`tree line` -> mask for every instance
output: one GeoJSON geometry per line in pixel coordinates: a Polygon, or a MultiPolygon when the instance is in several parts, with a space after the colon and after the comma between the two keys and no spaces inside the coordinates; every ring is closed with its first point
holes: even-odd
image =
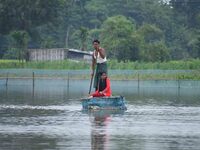
{"type": "Polygon", "coordinates": [[[11,59],[28,60],[28,48],[54,48],[63,47],[79,49],[86,51],[92,50],[92,39],[100,39],[101,45],[106,49],[108,57],[122,61],[143,61],[152,62],[196,58],[200,58],[200,0],[171,0],[167,1],[157,0],[84,0],[38,0],[34,1],[28,0],[0,0],[0,58],[11,59]]]}

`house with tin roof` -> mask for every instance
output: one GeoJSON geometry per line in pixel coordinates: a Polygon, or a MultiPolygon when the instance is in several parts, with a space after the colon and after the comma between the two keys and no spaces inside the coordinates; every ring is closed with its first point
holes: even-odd
{"type": "Polygon", "coordinates": [[[90,51],[83,51],[75,49],[59,48],[55,48],[51,49],[30,49],[28,50],[29,54],[29,61],[46,61],[63,60],[68,59],[80,61],[83,60],[87,61],[91,61],[92,57],[92,52],[90,51]]]}

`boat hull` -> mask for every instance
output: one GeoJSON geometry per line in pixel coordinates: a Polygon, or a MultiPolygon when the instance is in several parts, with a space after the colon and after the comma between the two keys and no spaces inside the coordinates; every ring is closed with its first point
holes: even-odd
{"type": "Polygon", "coordinates": [[[125,110],[127,109],[125,105],[125,98],[122,96],[112,96],[110,97],[100,97],[86,98],[82,99],[82,106],[83,110],[94,109],[116,109],[125,110]]]}

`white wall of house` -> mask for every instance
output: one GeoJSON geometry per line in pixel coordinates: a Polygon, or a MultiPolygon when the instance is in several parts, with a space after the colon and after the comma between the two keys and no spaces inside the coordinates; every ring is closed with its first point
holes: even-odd
{"type": "Polygon", "coordinates": [[[48,61],[59,60],[64,60],[65,58],[65,53],[66,49],[29,49],[29,54],[30,58],[29,56],[30,61],[46,61],[50,60],[48,61]]]}
{"type": "Polygon", "coordinates": [[[78,50],[71,49],[59,48],[56,48],[52,49],[29,49],[29,60],[32,61],[48,61],[61,60],[68,59],[68,54],[70,58],[70,59],[79,60],[81,59],[86,60],[91,60],[92,58],[91,52],[85,52],[78,50]],[[74,53],[73,54],[73,55],[70,54],[74,53]],[[72,57],[74,58],[71,58],[72,57]]]}

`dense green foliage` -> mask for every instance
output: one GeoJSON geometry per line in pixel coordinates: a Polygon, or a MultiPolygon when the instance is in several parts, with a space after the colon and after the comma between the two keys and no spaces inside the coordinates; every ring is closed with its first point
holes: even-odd
{"type": "Polygon", "coordinates": [[[92,40],[96,38],[100,39],[102,45],[107,51],[108,57],[116,59],[120,61],[161,62],[172,60],[195,58],[200,58],[200,0],[170,0],[169,3],[159,0],[100,0],[39,0],[35,1],[27,0],[0,0],[0,58],[24,59],[28,60],[27,52],[27,48],[46,48],[65,47],[86,50],[92,50],[92,40]]]}

